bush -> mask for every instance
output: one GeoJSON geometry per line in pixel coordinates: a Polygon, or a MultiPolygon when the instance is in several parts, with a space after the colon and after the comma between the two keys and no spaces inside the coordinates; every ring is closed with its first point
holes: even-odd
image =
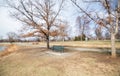
{"type": "Polygon", "coordinates": [[[85,41],[86,36],[84,34],[81,36],[75,36],[74,41],[85,41]]]}

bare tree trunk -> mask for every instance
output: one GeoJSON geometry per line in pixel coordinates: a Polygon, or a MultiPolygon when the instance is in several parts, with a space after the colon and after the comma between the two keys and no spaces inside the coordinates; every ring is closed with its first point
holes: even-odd
{"type": "Polygon", "coordinates": [[[47,25],[47,29],[48,31],[46,36],[47,42],[47,49],[50,49],[50,43],[49,45],[50,41],[50,38],[49,40],[50,34],[50,26],[51,26],[48,21],[48,19],[46,23],[47,25]]]}
{"type": "Polygon", "coordinates": [[[115,32],[114,34],[112,30],[111,35],[111,47],[112,53],[111,51],[112,58],[116,58],[117,56],[115,44],[115,38],[116,40],[115,36],[118,32],[119,20],[119,13],[117,9],[116,14],[116,23],[115,32]]]}
{"type": "Polygon", "coordinates": [[[111,52],[112,58],[116,58],[116,54],[115,41],[115,34],[111,33],[111,52]]]}
{"type": "Polygon", "coordinates": [[[49,38],[49,36],[47,36],[47,41],[46,39],[47,43],[47,49],[50,49],[49,41],[50,43],[49,38]]]}

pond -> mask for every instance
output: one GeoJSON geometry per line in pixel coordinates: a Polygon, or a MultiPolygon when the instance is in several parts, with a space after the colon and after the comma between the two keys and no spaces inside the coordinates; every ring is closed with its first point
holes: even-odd
{"type": "Polygon", "coordinates": [[[7,47],[4,46],[0,46],[0,51],[2,51],[7,47]]]}

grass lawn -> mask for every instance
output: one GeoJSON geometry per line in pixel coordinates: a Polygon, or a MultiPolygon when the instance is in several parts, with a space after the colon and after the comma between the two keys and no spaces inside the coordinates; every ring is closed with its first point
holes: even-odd
{"type": "MultiPolygon", "coordinates": [[[[111,48],[111,44],[110,40],[97,40],[99,41],[93,40],[89,40],[91,41],[64,41],[66,42],[59,41],[55,42],[54,40],[54,42],[52,41],[50,42],[50,46],[57,45],[67,46],[74,47],[80,47],[93,48],[111,48]]],[[[37,42],[25,42],[21,43],[13,43],[16,44],[22,45],[25,46],[33,45],[32,46],[34,45],[37,46],[35,45],[40,46],[46,46],[46,42],[40,42],[38,43],[37,41],[38,44],[35,43],[37,42]]],[[[116,45],[115,43],[116,48],[120,49],[120,41],[116,41],[116,45]]],[[[5,45],[5,46],[11,43],[0,43],[0,45],[5,45]]]]}
{"type": "MultiPolygon", "coordinates": [[[[80,47],[96,48],[110,48],[111,46],[111,45],[110,41],[68,41],[64,42],[51,42],[51,45],[57,45],[55,44],[66,46],[80,47]]],[[[116,42],[116,48],[120,48],[120,42],[116,42]]]]}
{"type": "MultiPolygon", "coordinates": [[[[27,43],[14,43],[17,44],[20,46],[18,51],[12,53],[6,56],[0,58],[0,76],[120,76],[120,56],[119,56],[115,59],[110,58],[110,54],[107,53],[89,52],[76,51],[71,49],[72,50],[66,50],[66,52],[67,54],[60,55],[49,53],[47,53],[52,51],[40,46],[46,46],[46,43],[44,42],[39,42],[39,44],[27,43]]],[[[68,41],[64,42],[50,42],[50,45],[59,45],[75,47],[79,47],[96,48],[110,48],[110,41],[81,41],[83,42],[77,41],[68,41]]],[[[116,48],[120,49],[120,42],[116,42],[116,48]]],[[[1,44],[0,45],[8,45],[8,43],[4,44],[5,43],[1,44]]]]}
{"type": "Polygon", "coordinates": [[[54,55],[46,52],[51,51],[45,48],[41,48],[36,46],[37,47],[32,46],[34,47],[19,47],[21,48],[17,51],[8,55],[3,57],[4,58],[0,58],[0,76],[120,76],[120,57],[119,57],[115,59],[111,59],[109,54],[100,53],[94,52],[86,52],[74,51],[66,52],[69,54],[65,55],[54,55]]]}
{"type": "MultiPolygon", "coordinates": [[[[55,42],[50,42],[50,46],[57,45],[59,45],[71,47],[80,47],[93,48],[111,48],[111,42],[109,41],[99,40],[101,41],[96,41],[92,40],[94,41],[90,40],[92,41],[67,41],[63,42],[61,41],[57,42],[53,41],[55,42]]],[[[120,41],[116,41],[116,45],[115,45],[117,49],[120,49],[120,41]]],[[[46,42],[39,42],[40,43],[36,45],[40,46],[46,46],[46,42]]],[[[33,44],[31,43],[30,43],[28,44],[33,44]]]]}

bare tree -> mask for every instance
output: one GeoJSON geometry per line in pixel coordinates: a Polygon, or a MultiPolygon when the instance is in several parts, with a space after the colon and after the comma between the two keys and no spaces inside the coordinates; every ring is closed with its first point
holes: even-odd
{"type": "Polygon", "coordinates": [[[89,29],[90,20],[91,21],[87,16],[83,15],[81,17],[79,16],[77,17],[76,22],[78,24],[75,24],[79,27],[76,29],[79,29],[79,35],[81,39],[81,41],[85,39],[83,39],[84,37],[83,38],[84,34],[86,37],[86,32],[89,31],[90,27],[89,29]]]}
{"type": "Polygon", "coordinates": [[[105,38],[106,40],[110,40],[110,32],[106,31],[105,36],[105,38]]]}
{"type": "MultiPolygon", "coordinates": [[[[111,37],[111,45],[112,49],[111,47],[112,51],[112,57],[115,58],[116,57],[116,53],[115,42],[115,38],[116,40],[115,36],[118,32],[119,16],[120,10],[119,9],[120,7],[118,3],[117,8],[116,6],[114,10],[113,11],[110,3],[111,3],[111,2],[107,0],[103,1],[100,2],[104,4],[103,5],[108,14],[108,25],[111,27],[107,29],[110,31],[111,37]],[[113,14],[113,12],[114,12],[114,13],[113,14]],[[114,24],[114,22],[115,22],[115,23],[114,24]]],[[[120,4],[120,1],[119,2],[120,4]]]]}
{"type": "Polygon", "coordinates": [[[89,18],[95,22],[95,24],[99,24],[105,27],[109,30],[111,37],[111,51],[112,49],[111,53],[113,58],[117,57],[116,56],[115,40],[115,35],[117,34],[118,30],[119,21],[120,17],[120,0],[118,0],[118,4],[116,5],[114,10],[112,9],[111,2],[112,4],[111,0],[102,0],[96,1],[100,3],[103,8],[104,6],[104,9],[106,12],[108,16],[107,15],[108,19],[108,23],[106,25],[103,20],[103,22],[100,22],[94,19],[88,12],[81,8],[81,6],[79,6],[78,2],[77,4],[77,0],[71,0],[74,5],[78,8],[79,8],[79,10],[86,14],[89,18]],[[114,22],[115,20],[115,24],[114,22]]]}
{"type": "Polygon", "coordinates": [[[62,22],[64,23],[60,23],[59,28],[59,36],[62,37],[62,41],[64,42],[65,41],[65,37],[67,37],[67,31],[68,23],[66,22],[62,22]]]}
{"type": "Polygon", "coordinates": [[[57,42],[57,37],[59,36],[59,32],[58,31],[60,30],[54,30],[49,34],[54,38],[53,41],[56,40],[57,42]]]}
{"type": "Polygon", "coordinates": [[[50,38],[49,40],[50,34],[51,30],[50,32],[51,27],[55,25],[55,22],[61,11],[63,7],[64,0],[55,0],[57,1],[51,0],[7,0],[8,5],[15,10],[12,13],[13,16],[20,21],[24,23],[25,26],[29,26],[29,28],[35,29],[31,31],[34,31],[30,33],[32,34],[30,35],[34,36],[32,35],[37,32],[40,33],[45,36],[45,37],[47,44],[47,48],[50,48],[49,44],[50,38]]]}
{"type": "Polygon", "coordinates": [[[117,35],[116,33],[116,38],[120,40],[120,25],[119,27],[117,35]]]}
{"type": "Polygon", "coordinates": [[[95,31],[96,36],[97,40],[101,40],[102,38],[102,33],[100,28],[96,28],[95,31]]]}
{"type": "Polygon", "coordinates": [[[12,32],[8,32],[7,34],[9,42],[11,43],[17,41],[18,37],[16,33],[12,32]]]}

